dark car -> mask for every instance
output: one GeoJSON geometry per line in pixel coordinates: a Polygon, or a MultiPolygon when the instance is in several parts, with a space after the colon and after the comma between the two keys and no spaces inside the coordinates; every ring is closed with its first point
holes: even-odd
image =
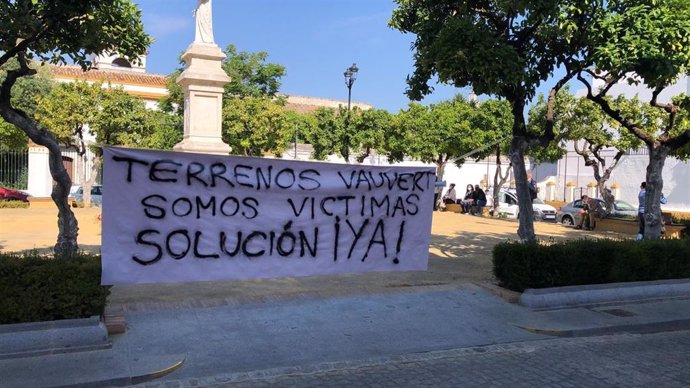
{"type": "MultiPolygon", "coordinates": [[[[556,221],[566,225],[573,225],[579,221],[579,212],[583,207],[582,200],[579,199],[564,206],[560,207],[556,215],[556,221]]],[[[619,200],[614,200],[613,208],[610,214],[613,216],[637,216],[637,208],[627,202],[619,200]]],[[[597,199],[601,207],[605,209],[605,203],[602,199],[597,199]]]]}
{"type": "Polygon", "coordinates": [[[28,198],[29,194],[18,190],[0,187],[0,200],[7,201],[16,201],[29,202],[28,198]]]}

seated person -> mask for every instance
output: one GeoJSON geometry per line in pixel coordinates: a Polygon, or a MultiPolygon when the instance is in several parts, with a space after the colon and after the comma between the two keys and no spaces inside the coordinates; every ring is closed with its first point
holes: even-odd
{"type": "Polygon", "coordinates": [[[469,213],[471,212],[471,208],[473,204],[473,196],[474,188],[470,183],[468,186],[467,184],[466,192],[464,196],[462,201],[460,203],[462,207],[462,212],[465,213],[469,213]]]}
{"type": "Polygon", "coordinates": [[[447,192],[446,193],[443,197],[443,203],[446,204],[455,204],[456,202],[456,197],[455,184],[451,183],[447,192]]]}
{"type": "Polygon", "coordinates": [[[486,196],[484,192],[480,187],[479,185],[475,185],[474,188],[473,197],[474,203],[476,206],[477,210],[476,214],[472,214],[481,216],[482,214],[483,207],[486,206],[487,202],[486,196]]]}
{"type": "Polygon", "coordinates": [[[583,226],[587,230],[592,230],[594,225],[593,214],[590,203],[589,197],[586,195],[582,195],[581,199],[583,207],[580,211],[580,217],[579,224],[574,229],[583,229],[583,226]]]}

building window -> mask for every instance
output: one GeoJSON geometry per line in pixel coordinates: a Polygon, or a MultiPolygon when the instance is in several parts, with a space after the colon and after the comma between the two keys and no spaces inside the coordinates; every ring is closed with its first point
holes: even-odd
{"type": "Polygon", "coordinates": [[[129,68],[133,67],[131,65],[126,59],[122,58],[118,58],[112,61],[112,66],[115,67],[129,68]]]}

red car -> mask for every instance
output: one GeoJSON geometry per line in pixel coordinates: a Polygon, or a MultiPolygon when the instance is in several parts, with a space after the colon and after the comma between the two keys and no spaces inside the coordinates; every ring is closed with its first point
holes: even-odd
{"type": "Polygon", "coordinates": [[[0,187],[0,201],[9,201],[13,200],[25,202],[29,202],[28,198],[29,194],[24,192],[8,188],[0,187]]]}

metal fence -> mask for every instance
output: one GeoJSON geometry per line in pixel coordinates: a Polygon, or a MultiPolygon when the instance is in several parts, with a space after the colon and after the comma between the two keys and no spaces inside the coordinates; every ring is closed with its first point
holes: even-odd
{"type": "Polygon", "coordinates": [[[28,186],[28,150],[0,150],[0,186],[15,189],[26,190],[28,186]]]}

